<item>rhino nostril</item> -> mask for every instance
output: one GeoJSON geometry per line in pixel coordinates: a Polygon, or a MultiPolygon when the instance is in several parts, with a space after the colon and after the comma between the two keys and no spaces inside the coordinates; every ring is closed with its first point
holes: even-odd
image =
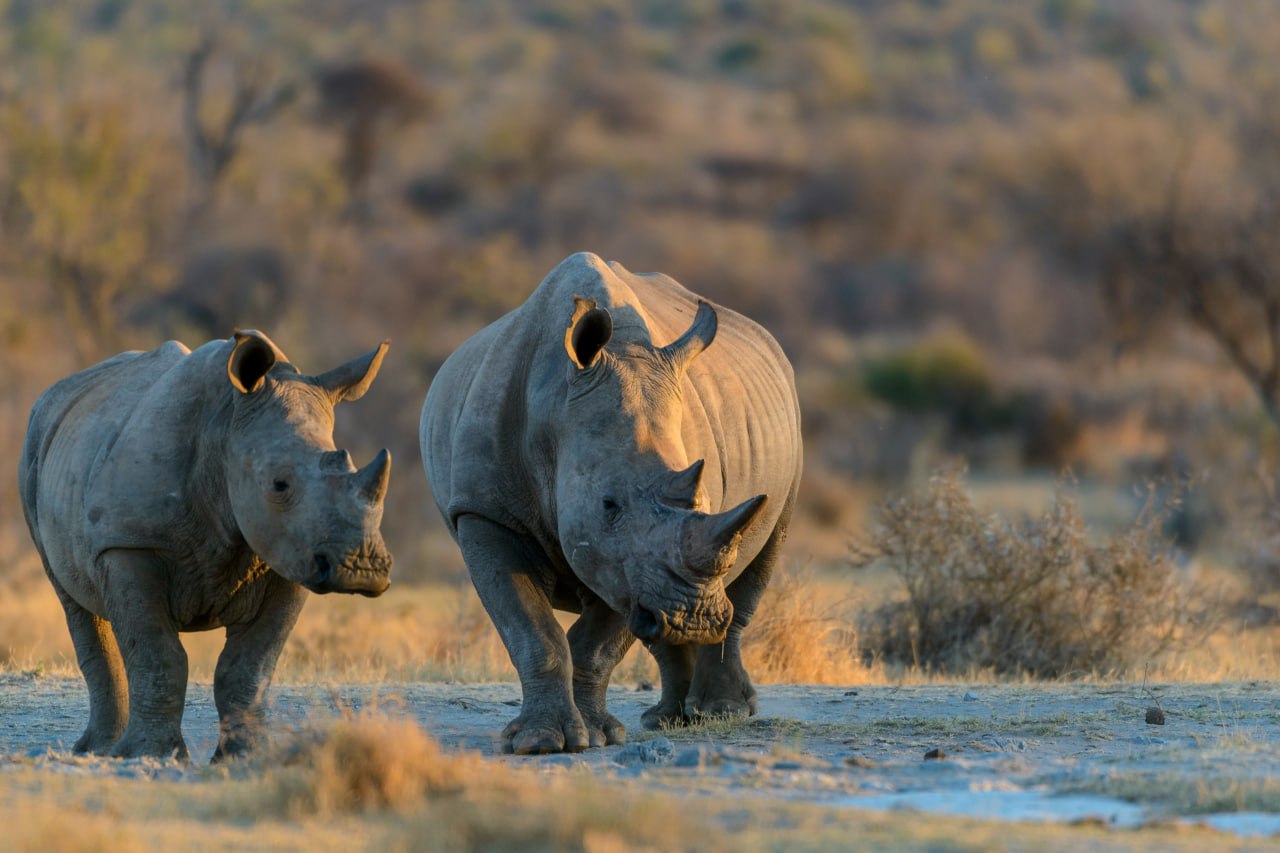
{"type": "Polygon", "coordinates": [[[313,558],[313,563],[315,570],[307,585],[314,591],[325,591],[333,579],[334,571],[331,560],[325,554],[316,554],[313,558]]]}
{"type": "Polygon", "coordinates": [[[643,641],[651,641],[660,638],[663,633],[663,619],[657,614],[642,605],[634,605],[631,610],[628,629],[639,639],[643,641]]]}

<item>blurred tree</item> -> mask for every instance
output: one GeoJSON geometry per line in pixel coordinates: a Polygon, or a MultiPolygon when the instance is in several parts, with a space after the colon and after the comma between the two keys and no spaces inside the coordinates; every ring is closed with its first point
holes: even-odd
{"type": "Polygon", "coordinates": [[[238,152],[241,132],[250,124],[266,122],[295,99],[297,89],[293,83],[269,85],[270,69],[266,62],[259,60],[235,62],[231,99],[219,119],[211,120],[204,105],[207,66],[218,46],[214,36],[205,36],[186,58],[183,80],[183,124],[187,139],[189,162],[200,183],[199,195],[193,208],[198,211],[205,209],[215,201],[219,183],[238,152]]]}
{"type": "Polygon", "coordinates": [[[338,169],[346,184],[352,203],[358,206],[381,147],[390,133],[400,130],[428,116],[433,104],[430,93],[422,82],[403,65],[389,59],[371,58],[325,67],[316,72],[314,80],[319,98],[319,117],[322,122],[338,127],[343,135],[342,149],[339,157],[338,169]]]}
{"type": "Polygon", "coordinates": [[[1171,321],[1188,323],[1209,336],[1250,384],[1271,419],[1280,425],[1280,124],[1266,109],[1238,116],[1225,163],[1216,161],[1207,170],[1194,162],[1195,146],[1185,138],[1173,149],[1164,195],[1139,200],[1114,197],[1091,176],[1090,151],[1060,152],[1038,207],[1043,217],[1032,222],[1050,225],[1058,246],[1074,262],[1092,266],[1122,340],[1150,339],[1171,321]]]}

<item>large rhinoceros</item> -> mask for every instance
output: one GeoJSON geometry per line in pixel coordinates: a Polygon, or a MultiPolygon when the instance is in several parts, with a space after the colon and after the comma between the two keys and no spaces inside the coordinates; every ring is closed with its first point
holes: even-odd
{"type": "Polygon", "coordinates": [[[504,747],[518,753],[570,750],[625,741],[625,728],[604,706],[611,672],[636,637],[648,643],[662,676],[662,699],[642,717],[647,728],[685,720],[687,714],[755,713],[755,692],[740,660],[739,641],[769,579],[792,509],[801,471],[800,420],[792,370],[776,341],[756,323],[730,310],[716,309],[664,274],[636,274],[585,252],[571,256],[553,270],[523,305],[470,338],[442,366],[428,392],[419,429],[424,464],[437,505],[462,552],[472,580],[519,673],[524,696],[523,712],[503,731],[504,747]],[[581,613],[566,635],[553,616],[553,608],[581,613]]]}
{"type": "Polygon", "coordinates": [[[264,334],[246,330],[191,351],[174,341],[148,352],[127,352],[55,383],[33,406],[19,471],[19,485],[28,527],[64,610],[90,697],[90,723],[74,749],[126,757],[188,755],[181,731],[188,663],[177,633],[225,627],[227,643],[217,662],[213,687],[221,727],[215,761],[250,749],[259,736],[263,697],[282,647],[303,606],[306,590],[380,595],[388,586],[391,559],[379,531],[391,462],[385,449],[360,472],[333,442],[334,404],[363,396],[380,367],[387,345],[315,378],[302,375],[264,334]]]}

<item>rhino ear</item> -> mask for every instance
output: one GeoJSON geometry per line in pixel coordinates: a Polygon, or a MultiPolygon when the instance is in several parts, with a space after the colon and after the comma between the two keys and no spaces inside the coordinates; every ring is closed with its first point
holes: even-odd
{"type": "Polygon", "coordinates": [[[718,327],[718,319],[716,311],[710,303],[704,300],[699,300],[696,315],[689,329],[677,340],[662,348],[662,352],[681,373],[691,360],[713,343],[718,327]]]}
{"type": "Polygon", "coordinates": [[[582,370],[592,366],[611,338],[613,329],[612,319],[608,311],[597,306],[596,301],[574,296],[575,306],[573,316],[565,337],[565,346],[571,360],[582,370]]]}
{"type": "Polygon", "coordinates": [[[227,371],[231,383],[240,393],[249,394],[259,390],[267,374],[283,355],[264,334],[255,330],[235,330],[233,339],[235,343],[227,364],[227,371]]]}
{"type": "Polygon", "coordinates": [[[334,403],[358,400],[364,395],[377,375],[386,352],[390,344],[390,340],[384,340],[376,349],[314,378],[315,384],[328,392],[334,403]]]}

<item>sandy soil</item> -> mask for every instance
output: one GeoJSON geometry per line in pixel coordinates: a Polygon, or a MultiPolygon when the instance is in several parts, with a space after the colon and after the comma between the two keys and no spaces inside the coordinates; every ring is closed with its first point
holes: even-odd
{"type": "MultiPolygon", "coordinates": [[[[1184,817],[1248,836],[1280,833],[1280,798],[1274,776],[1280,753],[1280,689],[1256,682],[1230,685],[960,685],[840,688],[786,685],[762,686],[759,717],[658,733],[642,732],[638,718],[657,694],[623,687],[610,690],[610,708],[632,731],[632,743],[578,754],[535,757],[498,757],[493,737],[517,711],[521,694],[516,684],[399,684],[379,686],[281,686],[274,689],[273,725],[289,726],[345,708],[379,708],[411,715],[444,744],[564,774],[580,767],[617,781],[691,793],[798,800],[868,809],[905,809],[992,818],[1099,822],[1124,828],[1184,817]],[[1164,725],[1146,723],[1148,708],[1162,709],[1164,725]],[[945,757],[926,758],[935,749],[945,757]]],[[[0,757],[0,770],[17,756],[54,769],[87,720],[86,690],[78,680],[0,674],[0,757]]],[[[215,743],[216,719],[209,685],[191,685],[183,728],[194,757],[207,760],[215,743]]],[[[102,772],[182,778],[194,768],[142,762],[113,762],[102,772]]]]}

